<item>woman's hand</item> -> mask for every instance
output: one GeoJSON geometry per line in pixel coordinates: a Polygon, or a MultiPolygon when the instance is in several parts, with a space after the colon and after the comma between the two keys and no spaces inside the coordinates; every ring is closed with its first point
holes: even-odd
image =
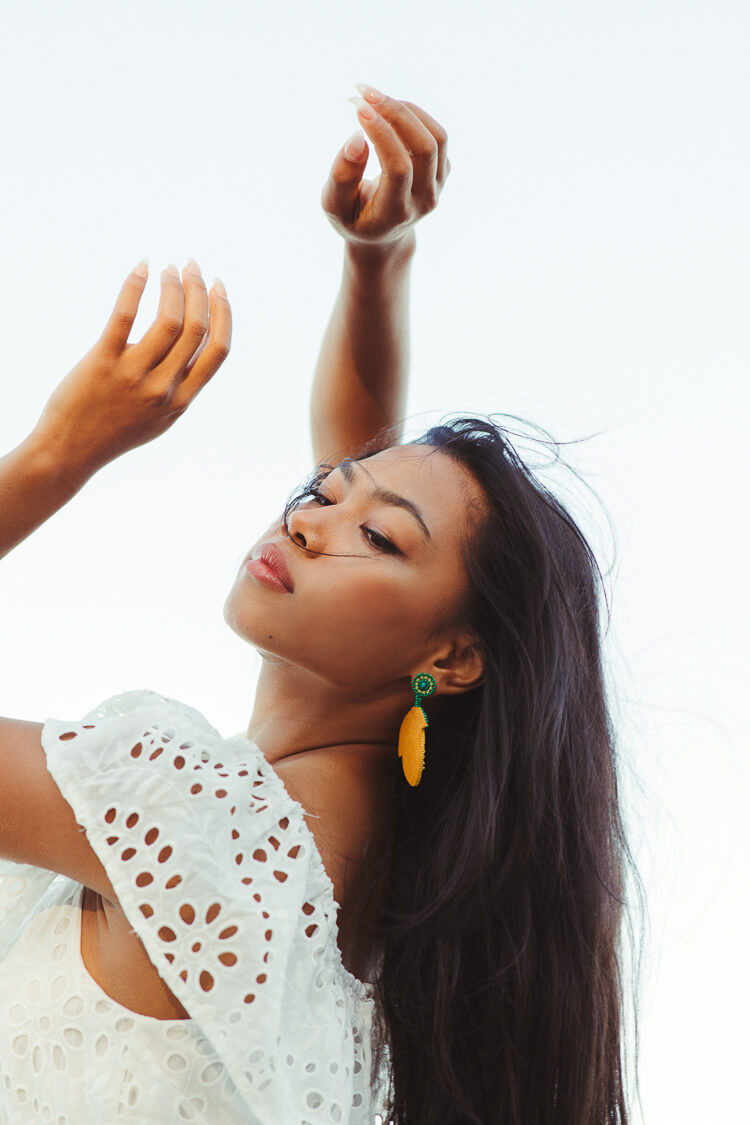
{"type": "Polygon", "coordinates": [[[321,196],[321,204],[331,224],[349,242],[383,246],[412,238],[411,229],[418,220],[436,207],[451,166],[446,154],[447,134],[437,121],[413,103],[387,97],[369,87],[358,86],[366,99],[351,99],[357,103],[360,123],[373,144],[381,166],[381,172],[375,180],[362,180],[369,151],[366,140],[360,138],[361,155],[356,152],[356,136],[346,143],[337,156],[321,196]]]}
{"type": "Polygon", "coordinates": [[[57,462],[60,468],[89,475],[124,452],[148,442],[169,428],[218,369],[229,353],[231,340],[231,311],[223,285],[218,280],[208,295],[197,264],[190,262],[183,272],[182,281],[174,265],[162,272],[160,302],[156,319],[138,343],[127,343],[147,281],[146,265],[137,267],[125,281],[105,329],[96,344],[72,370],[53,393],[33,433],[33,444],[57,462]]]}

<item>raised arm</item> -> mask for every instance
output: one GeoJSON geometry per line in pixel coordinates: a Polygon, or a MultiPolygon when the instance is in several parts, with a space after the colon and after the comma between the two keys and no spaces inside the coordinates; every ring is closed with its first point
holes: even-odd
{"type": "MultiPolygon", "coordinates": [[[[100,339],[55,390],[31,435],[0,461],[0,557],[6,554],[64,505],[98,469],[128,450],[151,440],[171,426],[222,363],[230,348],[231,312],[222,285],[215,285],[209,298],[199,271],[185,270],[182,283],[174,267],[163,273],[160,303],[156,321],[136,345],[127,342],[146,283],[146,272],[133,271],[124,284],[109,321],[100,339]]],[[[66,874],[114,902],[114,891],[102,865],[48,771],[40,739],[41,724],[0,718],[0,857],[66,874]]]]}
{"type": "Polygon", "coordinates": [[[345,240],[343,271],[340,290],[321,346],[311,396],[311,432],[315,461],[336,460],[353,455],[382,428],[390,428],[393,440],[399,440],[405,407],[409,368],[409,270],[416,246],[414,224],[435,207],[450,169],[445,131],[430,115],[412,103],[383,96],[373,97],[366,87],[358,87],[369,100],[357,99],[360,121],[374,147],[383,171],[373,182],[362,180],[369,150],[361,133],[350,139],[337,155],[320,201],[333,227],[345,240]]]}
{"type": "Polygon", "coordinates": [[[355,455],[382,427],[396,427],[394,441],[401,437],[400,423],[405,407],[409,370],[409,289],[411,260],[415,249],[414,235],[411,231],[402,242],[378,248],[349,242],[344,249],[344,261],[340,290],[323,339],[314,378],[311,399],[311,431],[315,461],[336,461],[355,455]]]}

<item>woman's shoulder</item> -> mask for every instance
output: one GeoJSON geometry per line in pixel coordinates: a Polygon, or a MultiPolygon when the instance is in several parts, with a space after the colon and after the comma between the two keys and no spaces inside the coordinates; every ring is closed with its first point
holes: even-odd
{"type": "Polygon", "coordinates": [[[152,774],[164,773],[168,762],[176,769],[197,768],[217,763],[232,750],[243,749],[248,760],[256,768],[264,769],[265,760],[256,744],[236,736],[226,739],[199,709],[180,700],[148,688],[123,691],[108,697],[77,719],[47,718],[42,727],[42,740],[49,762],[65,769],[80,772],[87,760],[96,766],[99,773],[108,769],[129,772],[132,779],[136,763],[142,768],[147,762],[152,774]]]}
{"type": "Polygon", "coordinates": [[[335,940],[337,905],[332,881],[307,818],[320,810],[308,811],[300,801],[304,794],[271,766],[256,743],[237,735],[225,739],[198,709],[147,688],[114,694],[78,720],[48,720],[41,734],[49,769],[104,866],[122,909],[148,931],[154,949],[164,954],[174,952],[175,926],[158,926],[155,920],[176,909],[185,940],[198,926],[197,915],[213,933],[214,921],[238,910],[247,915],[244,926],[256,942],[291,926],[305,947],[314,935],[335,940]],[[273,914],[275,927],[267,924],[273,914]]]}
{"type": "MultiPolygon", "coordinates": [[[[142,712],[159,712],[164,716],[169,715],[199,727],[207,734],[221,740],[222,736],[201,711],[182,701],[148,688],[140,688],[127,690],[113,695],[99,703],[85,714],[80,721],[87,729],[93,729],[107,722],[112,722],[125,717],[131,717],[142,712]]],[[[60,722],[52,719],[47,722],[60,722]]]]}
{"type": "Polygon", "coordinates": [[[180,819],[196,820],[188,814],[195,809],[204,825],[212,823],[217,827],[241,812],[255,813],[255,823],[284,814],[298,821],[304,814],[256,743],[238,734],[225,738],[200,710],[180,700],[148,688],[120,691],[99,703],[77,720],[47,718],[41,732],[49,769],[56,781],[76,792],[87,792],[92,799],[106,793],[114,800],[105,818],[107,825],[118,819],[117,801],[123,810],[131,806],[134,815],[147,797],[151,805],[162,804],[161,819],[168,817],[174,829],[180,819]],[[225,800],[231,791],[233,800],[225,800]],[[185,800],[175,800],[179,793],[185,800]]]}
{"type": "Polygon", "coordinates": [[[50,770],[105,869],[121,909],[157,940],[153,948],[173,954],[175,927],[156,925],[156,919],[177,908],[178,917],[224,918],[231,907],[244,902],[252,918],[253,942],[290,927],[306,948],[314,938],[330,948],[340,976],[358,992],[363,977],[359,935],[351,934],[351,904],[361,896],[362,850],[379,835],[358,785],[348,783],[346,755],[328,763],[323,754],[302,755],[298,761],[271,764],[256,743],[239,734],[225,739],[198,709],[149,688],[114,694],[77,721],[48,720],[42,735],[50,770]],[[187,884],[191,889],[190,900],[177,901],[187,884]],[[273,914],[276,927],[266,924],[273,914]]]}
{"type": "MultiPolygon", "coordinates": [[[[332,885],[301,806],[255,744],[240,736],[224,739],[199,710],[155,691],[138,689],[111,696],[78,720],[49,720],[42,733],[49,769],[106,871],[125,919],[177,1004],[200,1025],[225,1058],[250,1106],[257,1106],[267,1120],[292,1120],[293,1093],[282,1075],[282,1059],[311,1059],[308,1027],[316,1026],[315,1058],[326,1073],[330,1062],[347,1068],[358,1097],[366,1098],[365,1066],[361,1044],[372,1004],[370,989],[345,968],[338,945],[337,908],[332,885]],[[359,1040],[353,1040],[353,1026],[361,1027],[359,1040]]],[[[340,1085],[331,1078],[330,1098],[340,1101],[340,1085]]]]}

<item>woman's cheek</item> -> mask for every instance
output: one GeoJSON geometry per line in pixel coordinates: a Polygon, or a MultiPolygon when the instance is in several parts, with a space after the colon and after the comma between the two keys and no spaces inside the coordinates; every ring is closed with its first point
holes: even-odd
{"type": "Polygon", "coordinates": [[[371,632],[399,633],[409,629],[413,616],[413,599],[403,590],[391,583],[372,582],[363,584],[356,589],[341,587],[334,589],[334,603],[332,607],[332,619],[341,624],[347,620],[356,629],[366,629],[371,632]]]}

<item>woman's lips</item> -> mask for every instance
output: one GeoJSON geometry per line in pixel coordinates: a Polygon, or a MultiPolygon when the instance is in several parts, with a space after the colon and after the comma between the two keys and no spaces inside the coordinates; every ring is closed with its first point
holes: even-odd
{"type": "Polygon", "coordinates": [[[271,543],[263,543],[260,548],[253,552],[251,559],[246,564],[246,569],[259,580],[285,592],[293,592],[294,585],[282,551],[271,543]]]}

